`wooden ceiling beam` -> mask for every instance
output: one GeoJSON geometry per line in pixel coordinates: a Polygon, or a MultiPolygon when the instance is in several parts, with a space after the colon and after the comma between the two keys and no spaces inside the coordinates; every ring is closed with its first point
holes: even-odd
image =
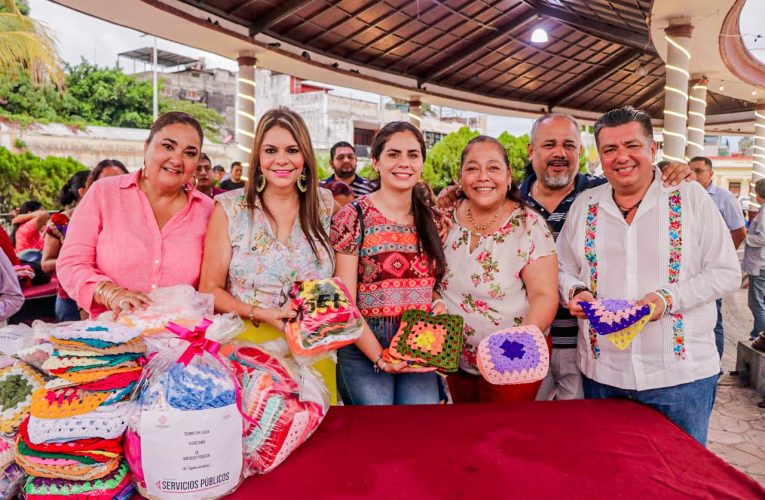
{"type": "Polygon", "coordinates": [[[570,84],[575,90],[572,92],[563,92],[556,95],[550,100],[549,106],[551,109],[562,105],[575,99],[635,61],[640,59],[642,52],[632,48],[622,49],[622,50],[609,60],[607,64],[602,67],[585,73],[570,84]]]}
{"type": "Polygon", "coordinates": [[[259,18],[249,26],[249,34],[252,37],[266,30],[282,21],[302,8],[310,3],[312,0],[288,0],[283,4],[276,8],[271,10],[265,15],[259,18]]]}

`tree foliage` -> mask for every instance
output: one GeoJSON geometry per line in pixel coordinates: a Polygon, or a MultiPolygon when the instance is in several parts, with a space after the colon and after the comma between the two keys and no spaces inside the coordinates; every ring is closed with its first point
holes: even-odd
{"type": "MultiPolygon", "coordinates": [[[[13,118],[28,117],[43,121],[135,128],[149,128],[152,123],[152,83],[124,73],[120,68],[102,68],[82,60],[78,65],[65,65],[67,78],[65,91],[59,93],[52,85],[36,86],[25,72],[19,71],[12,77],[0,75],[0,113],[13,118]]],[[[187,112],[199,120],[207,137],[213,140],[218,140],[219,131],[225,120],[218,112],[203,105],[181,100],[160,98],[160,112],[175,110],[187,112]]]]}
{"type": "MultiPolygon", "coordinates": [[[[439,191],[458,179],[462,151],[469,141],[479,135],[478,131],[472,130],[468,127],[462,127],[458,131],[450,133],[443,138],[428,152],[423,172],[423,178],[435,191],[439,191]]],[[[516,137],[504,131],[497,139],[507,151],[514,180],[519,183],[524,178],[524,168],[527,161],[527,153],[528,135],[516,137]]]]}
{"type": "Polygon", "coordinates": [[[0,212],[8,212],[27,200],[35,199],[41,202],[45,209],[64,208],[58,206],[56,199],[60,190],[73,174],[88,168],[70,157],[64,158],[49,156],[43,159],[29,152],[15,154],[0,146],[0,178],[4,180],[0,185],[0,212]]]}
{"type": "Polygon", "coordinates": [[[37,84],[41,84],[52,81],[55,85],[61,85],[64,80],[64,74],[60,66],[54,40],[50,33],[43,25],[28,17],[24,12],[29,13],[29,7],[23,1],[19,7],[13,0],[0,0],[0,73],[8,75],[15,75],[20,68],[31,77],[31,81],[37,84]]]}

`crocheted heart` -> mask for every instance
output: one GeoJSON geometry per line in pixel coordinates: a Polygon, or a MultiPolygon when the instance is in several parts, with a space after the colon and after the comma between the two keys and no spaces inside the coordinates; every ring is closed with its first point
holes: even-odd
{"type": "Polygon", "coordinates": [[[464,322],[461,316],[447,314],[435,316],[426,312],[417,310],[407,310],[403,314],[398,331],[391,341],[388,351],[389,356],[394,360],[410,361],[419,365],[436,367],[445,372],[455,372],[458,368],[459,354],[462,348],[464,322]]]}
{"type": "Polygon", "coordinates": [[[30,441],[35,444],[56,442],[62,442],[96,437],[107,439],[114,439],[120,437],[125,430],[129,419],[136,407],[135,401],[127,401],[105,406],[101,406],[88,413],[71,417],[52,419],[42,419],[34,417],[30,417],[28,425],[28,432],[30,441]]]}
{"type": "Polygon", "coordinates": [[[24,363],[18,362],[12,366],[0,369],[0,433],[7,434],[15,434],[19,425],[29,413],[33,392],[44,384],[44,380],[40,374],[24,363]]]}
{"type": "Polygon", "coordinates": [[[23,489],[27,499],[69,498],[73,497],[91,500],[111,500],[122,495],[124,490],[130,487],[131,475],[126,463],[122,462],[112,471],[100,479],[84,481],[74,481],[57,478],[29,477],[23,489]]]}
{"type": "Polygon", "coordinates": [[[285,332],[289,347],[293,354],[300,356],[310,356],[337,349],[355,342],[362,334],[362,322],[360,313],[350,298],[350,293],[344,283],[338,278],[325,279],[298,281],[293,284],[289,294],[292,299],[291,308],[297,315],[286,324],[285,332]]]}
{"type": "Polygon", "coordinates": [[[618,348],[622,350],[626,349],[650,319],[655,308],[655,304],[639,304],[635,301],[618,299],[599,299],[593,302],[579,302],[594,330],[600,335],[605,335],[618,348]]]}
{"type": "Polygon", "coordinates": [[[477,365],[482,376],[490,383],[500,385],[519,384],[535,382],[542,379],[546,376],[549,365],[549,353],[545,337],[539,329],[531,324],[518,327],[510,328],[498,331],[484,338],[479,344],[477,351],[477,365]]]}
{"type": "Polygon", "coordinates": [[[51,336],[57,339],[93,339],[116,343],[125,343],[141,335],[141,330],[117,323],[98,320],[87,320],[89,321],[73,322],[64,326],[59,326],[50,331],[51,336]]]}

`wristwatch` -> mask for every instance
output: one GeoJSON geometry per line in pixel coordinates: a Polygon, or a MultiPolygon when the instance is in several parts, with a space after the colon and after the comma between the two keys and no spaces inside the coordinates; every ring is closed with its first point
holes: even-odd
{"type": "Polygon", "coordinates": [[[572,288],[569,294],[569,300],[571,300],[578,294],[582,292],[586,291],[594,295],[591,290],[587,287],[585,286],[579,285],[573,288],[572,288]]]}

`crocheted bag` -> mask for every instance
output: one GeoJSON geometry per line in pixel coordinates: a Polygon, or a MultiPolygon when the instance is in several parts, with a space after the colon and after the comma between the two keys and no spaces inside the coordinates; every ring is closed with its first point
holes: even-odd
{"type": "Polygon", "coordinates": [[[545,337],[537,327],[532,325],[525,325],[498,331],[484,338],[479,344],[477,351],[477,364],[480,372],[485,379],[492,384],[503,385],[531,383],[541,380],[546,376],[549,366],[549,353],[545,337]]]}
{"type": "Polygon", "coordinates": [[[125,442],[125,457],[134,474],[138,491],[145,496],[217,498],[233,491],[240,484],[243,458],[241,438],[243,427],[238,400],[240,396],[237,380],[227,361],[217,354],[221,343],[229,341],[245,329],[242,320],[233,313],[215,317],[213,322],[205,320],[192,331],[175,324],[167,325],[179,338],[174,347],[158,354],[146,365],[139,387],[138,411],[131,419],[125,442]],[[200,445],[205,456],[194,462],[195,467],[181,472],[185,457],[191,452],[182,445],[174,446],[165,442],[186,431],[197,433],[204,438],[200,445]],[[171,490],[176,483],[187,481],[191,484],[198,479],[197,486],[180,490],[171,490]],[[212,485],[203,481],[210,477],[219,478],[226,478],[212,485]],[[153,434],[146,439],[144,432],[153,434]]]}
{"type": "Polygon", "coordinates": [[[360,312],[350,298],[350,293],[344,283],[338,277],[314,280],[298,281],[293,284],[289,293],[291,300],[291,310],[296,311],[296,316],[287,323],[285,332],[290,349],[295,356],[312,356],[341,348],[354,342],[362,335],[362,322],[360,312]]]}
{"type": "Polygon", "coordinates": [[[242,386],[244,410],[256,421],[246,425],[244,439],[245,463],[244,475],[263,474],[272,470],[282,462],[312,434],[323,420],[329,408],[329,393],[318,372],[307,366],[300,366],[288,360],[280,360],[258,347],[247,345],[236,349],[229,356],[242,386]]]}
{"type": "Polygon", "coordinates": [[[24,363],[19,361],[13,365],[0,370],[0,433],[7,435],[15,435],[20,424],[29,415],[33,392],[40,388],[45,382],[42,376],[32,368],[24,363]]]}
{"type": "Polygon", "coordinates": [[[654,304],[640,305],[637,301],[618,299],[598,299],[592,302],[579,302],[594,330],[600,335],[604,335],[620,350],[626,349],[650,319],[655,308],[654,304]]]}
{"type": "Polygon", "coordinates": [[[393,338],[388,349],[388,359],[408,361],[419,365],[436,367],[445,372],[453,372],[457,370],[459,354],[462,348],[464,320],[461,316],[445,314],[435,316],[424,311],[416,310],[406,310],[403,314],[398,331],[393,338]]]}

